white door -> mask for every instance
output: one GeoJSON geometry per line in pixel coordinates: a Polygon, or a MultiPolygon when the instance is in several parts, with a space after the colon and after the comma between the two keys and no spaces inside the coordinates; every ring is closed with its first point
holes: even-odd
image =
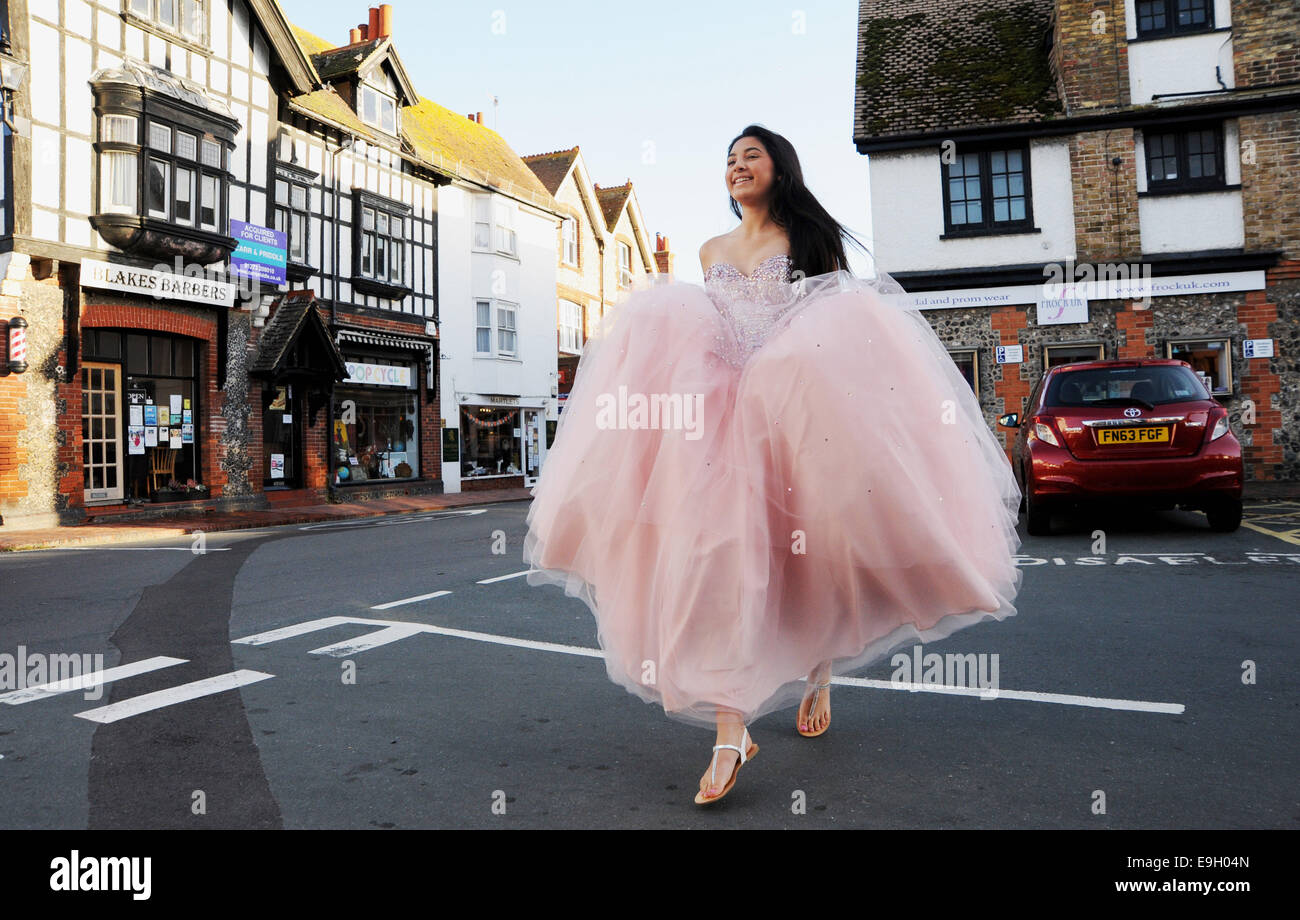
{"type": "Polygon", "coordinates": [[[121,366],[112,364],[82,363],[83,416],[83,445],[84,497],[87,504],[121,500],[124,496],[121,420],[121,366]]]}

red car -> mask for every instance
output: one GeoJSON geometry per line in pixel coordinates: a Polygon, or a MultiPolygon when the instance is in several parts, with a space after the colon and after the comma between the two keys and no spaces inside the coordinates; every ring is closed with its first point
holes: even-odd
{"type": "Polygon", "coordinates": [[[1107,502],[1160,508],[1182,507],[1206,512],[1211,529],[1226,532],[1238,529],[1242,512],[1243,461],[1241,444],[1231,432],[1226,409],[1215,400],[1185,360],[1143,358],[1101,360],[1061,365],[1048,369],[1030,394],[1023,421],[1016,412],[998,417],[999,426],[1018,429],[1013,451],[1013,465],[1023,493],[1028,533],[1049,535],[1052,511],[1107,502]]]}

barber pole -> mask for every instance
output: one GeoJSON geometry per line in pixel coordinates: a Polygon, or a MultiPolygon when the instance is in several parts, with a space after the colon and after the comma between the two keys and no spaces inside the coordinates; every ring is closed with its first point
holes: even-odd
{"type": "Polygon", "coordinates": [[[27,321],[21,316],[14,316],[8,322],[8,370],[13,373],[23,373],[27,368],[27,350],[26,335],[27,321]]]}

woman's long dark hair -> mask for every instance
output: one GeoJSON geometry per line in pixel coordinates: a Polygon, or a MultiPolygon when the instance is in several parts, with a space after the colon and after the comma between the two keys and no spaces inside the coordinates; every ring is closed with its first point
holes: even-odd
{"type": "MultiPolygon", "coordinates": [[[[760,125],[750,124],[728,144],[727,155],[739,138],[749,136],[759,138],[774,163],[774,179],[768,203],[772,220],[787,233],[790,242],[792,271],[802,270],[806,278],[839,270],[849,271],[843,240],[848,239],[870,256],[869,250],[826,211],[805,185],[799,160],[792,144],[784,137],[760,125]]],[[[732,197],[729,206],[738,219],[742,217],[742,208],[732,197]]]]}

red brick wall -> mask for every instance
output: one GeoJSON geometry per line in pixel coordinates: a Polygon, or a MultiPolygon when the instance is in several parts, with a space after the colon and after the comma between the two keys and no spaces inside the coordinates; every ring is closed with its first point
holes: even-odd
{"type": "MultiPolygon", "coordinates": [[[[26,374],[6,373],[0,376],[0,507],[5,507],[28,494],[28,484],[19,474],[20,465],[27,461],[26,450],[18,445],[19,436],[26,428],[26,417],[19,409],[19,401],[27,397],[26,374]]],[[[7,323],[10,318],[18,313],[16,308],[6,306],[0,309],[0,323],[7,323]]],[[[5,349],[0,361],[8,362],[8,341],[6,332],[0,339],[5,349]]]]}
{"type": "MultiPolygon", "coordinates": [[[[82,308],[81,327],[131,328],[182,335],[201,340],[206,345],[200,349],[199,384],[201,388],[200,411],[203,415],[196,423],[196,429],[204,432],[200,448],[201,475],[211,497],[222,496],[227,477],[221,463],[223,451],[220,442],[226,426],[221,412],[225,395],[217,388],[217,321],[214,315],[183,311],[174,307],[164,308],[124,304],[87,304],[82,308]]],[[[68,446],[64,448],[71,459],[71,468],[77,470],[74,485],[71,475],[65,479],[74,491],[68,491],[61,483],[60,491],[75,497],[75,504],[81,504],[81,458],[82,452],[80,418],[81,392],[79,379],[60,387],[60,398],[67,398],[69,410],[61,415],[60,424],[69,430],[68,446]]]]}
{"type": "MultiPolygon", "coordinates": [[[[1245,244],[1246,251],[1282,249],[1289,258],[1300,258],[1300,215],[1296,208],[1300,200],[1300,112],[1292,110],[1239,117],[1238,121],[1243,161],[1241,167],[1245,244]]],[[[1300,42],[1293,37],[1292,46],[1300,42]]]]}
{"type": "Polygon", "coordinates": [[[1162,357],[1155,352],[1156,344],[1149,341],[1148,335],[1154,328],[1154,315],[1150,309],[1138,309],[1130,302],[1117,309],[1115,315],[1116,325],[1122,336],[1116,357],[1127,358],[1162,357]]]}
{"type": "Polygon", "coordinates": [[[1057,0],[1050,61],[1057,80],[1058,91],[1066,106],[1067,114],[1074,115],[1087,110],[1126,105],[1130,103],[1124,3],[1107,0],[1057,0]],[[1103,19],[1094,18],[1095,11],[1104,15],[1103,19]]]}
{"type": "MultiPolygon", "coordinates": [[[[1026,364],[1003,364],[1001,379],[995,381],[994,388],[995,398],[1001,401],[1001,408],[998,415],[1010,412],[1024,413],[1025,402],[1032,388],[1033,381],[1024,379],[1021,372],[1026,364]]],[[[1027,307],[1021,306],[995,307],[991,312],[991,326],[999,336],[998,344],[1007,345],[1022,343],[1028,326],[1027,307]]],[[[1011,462],[1011,452],[1016,434],[1015,430],[998,427],[994,430],[1002,436],[1007,457],[1011,462]]]]}
{"type": "Polygon", "coordinates": [[[1073,179],[1074,216],[1078,262],[1140,261],[1141,245],[1136,178],[1135,141],[1132,129],[1116,129],[1072,135],[1070,143],[1070,154],[1073,179]],[[1122,163],[1116,168],[1111,162],[1117,155],[1122,163]]]}
{"type": "Polygon", "coordinates": [[[1232,0],[1232,30],[1235,84],[1239,88],[1300,81],[1300,13],[1300,5],[1292,0],[1232,0]]]}
{"type": "MultiPolygon", "coordinates": [[[[1242,398],[1252,400],[1255,407],[1256,422],[1252,429],[1252,445],[1242,445],[1247,479],[1273,480],[1282,477],[1283,446],[1275,442],[1274,431],[1280,430],[1283,423],[1281,409],[1273,406],[1273,396],[1281,394],[1281,378],[1269,370],[1270,360],[1254,359],[1245,362],[1246,369],[1239,380],[1242,398]]],[[[1270,291],[1246,291],[1244,305],[1238,308],[1238,319],[1245,328],[1246,338],[1274,338],[1274,333],[1269,327],[1279,319],[1276,303],[1270,302],[1270,291]]],[[[1293,278],[1300,276],[1300,263],[1293,262],[1283,267],[1283,273],[1293,278]]],[[[1275,282],[1274,272],[1268,272],[1268,282],[1275,282]]]]}

